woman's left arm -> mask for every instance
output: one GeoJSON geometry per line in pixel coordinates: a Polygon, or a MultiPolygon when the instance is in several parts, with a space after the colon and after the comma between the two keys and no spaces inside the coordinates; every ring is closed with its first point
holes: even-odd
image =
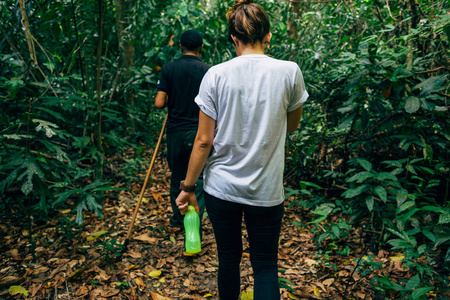
{"type": "MultiPolygon", "coordinates": [[[[191,186],[195,184],[201,173],[212,148],[214,137],[214,133],[216,125],[216,121],[208,116],[200,110],[198,130],[197,133],[190,158],[187,174],[185,180],[185,185],[191,186]]],[[[188,205],[193,205],[199,213],[199,210],[197,200],[194,193],[192,193],[181,191],[176,200],[176,203],[182,214],[187,212],[188,205]]]]}

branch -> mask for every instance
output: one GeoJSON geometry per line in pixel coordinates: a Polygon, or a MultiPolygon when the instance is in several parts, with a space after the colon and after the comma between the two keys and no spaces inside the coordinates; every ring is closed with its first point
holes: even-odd
{"type": "Polygon", "coordinates": [[[392,19],[395,19],[393,20],[398,21],[392,14],[389,4],[389,2],[390,1],[386,0],[386,4],[390,15],[392,19]]]}
{"type": "Polygon", "coordinates": [[[450,71],[450,68],[443,66],[433,69],[424,71],[416,72],[414,73],[417,74],[421,74],[433,72],[443,69],[448,70],[450,71]]]}

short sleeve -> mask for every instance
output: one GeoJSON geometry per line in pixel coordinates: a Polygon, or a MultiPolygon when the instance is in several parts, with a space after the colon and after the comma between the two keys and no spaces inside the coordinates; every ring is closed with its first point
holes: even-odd
{"type": "Polygon", "coordinates": [[[295,110],[302,106],[309,96],[308,92],[306,90],[304,81],[302,73],[297,64],[296,66],[296,70],[294,84],[293,89],[288,107],[287,111],[290,112],[295,110]]]}
{"type": "Polygon", "coordinates": [[[208,71],[203,78],[199,89],[199,93],[194,100],[199,107],[201,111],[211,118],[217,121],[217,113],[214,94],[213,91],[213,87],[214,87],[212,79],[211,72],[208,71]]]}
{"type": "Polygon", "coordinates": [[[160,77],[157,84],[157,89],[158,91],[162,91],[168,93],[169,89],[169,85],[168,72],[167,68],[165,68],[163,67],[161,71],[160,77]]]}

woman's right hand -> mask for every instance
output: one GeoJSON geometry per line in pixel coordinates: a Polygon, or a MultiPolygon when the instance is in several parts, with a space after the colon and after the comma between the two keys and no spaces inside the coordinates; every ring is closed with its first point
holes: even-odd
{"type": "Polygon", "coordinates": [[[187,213],[188,211],[188,206],[191,205],[196,209],[197,214],[200,214],[199,208],[195,192],[189,192],[181,191],[176,200],[176,204],[178,208],[183,215],[187,213]]]}

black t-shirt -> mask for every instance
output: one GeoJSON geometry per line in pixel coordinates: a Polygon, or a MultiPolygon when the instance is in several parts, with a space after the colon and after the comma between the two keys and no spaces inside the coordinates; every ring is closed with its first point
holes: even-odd
{"type": "Polygon", "coordinates": [[[164,66],[161,71],[160,78],[157,87],[158,91],[162,91],[168,94],[168,112],[169,112],[167,128],[168,133],[172,132],[197,130],[199,115],[199,108],[194,100],[198,93],[201,81],[210,66],[202,61],[199,57],[191,55],[183,55],[182,57],[164,66]]]}

